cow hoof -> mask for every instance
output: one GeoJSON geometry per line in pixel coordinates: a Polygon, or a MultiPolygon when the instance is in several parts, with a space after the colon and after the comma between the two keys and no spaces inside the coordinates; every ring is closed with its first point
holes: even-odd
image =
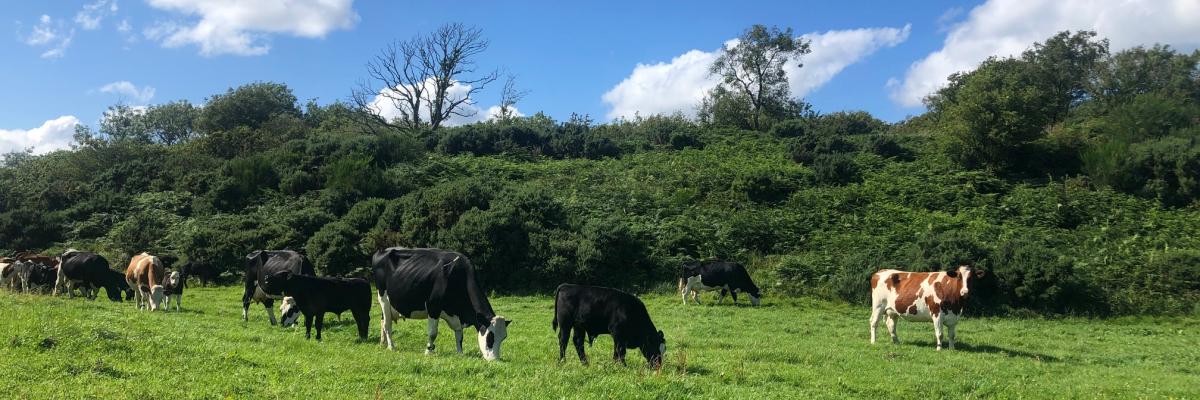
{"type": "Polygon", "coordinates": [[[424,353],[425,355],[430,356],[434,354],[434,352],[433,350],[429,350],[427,349],[424,353]]]}

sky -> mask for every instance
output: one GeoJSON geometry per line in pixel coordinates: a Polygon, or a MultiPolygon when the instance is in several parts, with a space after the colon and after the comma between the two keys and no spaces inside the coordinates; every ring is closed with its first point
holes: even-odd
{"type": "MultiPolygon", "coordinates": [[[[286,83],[303,103],[312,98],[322,104],[348,99],[351,89],[367,76],[365,63],[390,42],[404,40],[452,21],[479,27],[491,45],[476,61],[481,69],[498,69],[517,76],[517,86],[529,93],[516,107],[523,114],[542,112],[561,120],[579,112],[602,122],[624,117],[679,112],[692,116],[701,97],[718,81],[706,71],[722,47],[755,23],[790,29],[812,43],[812,52],[787,69],[792,94],[812,103],[817,111],[865,110],[889,122],[924,112],[920,99],[943,85],[948,74],[971,69],[987,57],[1013,55],[1061,30],[1093,29],[1111,41],[1113,50],[1162,42],[1187,52],[1200,46],[1200,0],[1008,0],[883,2],[714,1],[642,2],[464,1],[449,9],[441,1],[291,0],[96,0],[47,2],[0,0],[0,25],[8,24],[9,35],[0,37],[0,153],[30,149],[39,154],[69,146],[75,124],[97,126],[108,106],[119,103],[137,107],[183,99],[199,105],[212,95],[246,83],[265,81],[286,83]]],[[[499,97],[499,81],[473,98],[478,113],[455,124],[486,119],[499,97]]]]}

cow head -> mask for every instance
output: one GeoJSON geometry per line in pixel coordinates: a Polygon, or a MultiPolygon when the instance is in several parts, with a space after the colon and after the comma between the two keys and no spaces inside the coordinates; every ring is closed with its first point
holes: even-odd
{"type": "Polygon", "coordinates": [[[272,274],[268,275],[263,279],[262,286],[263,291],[270,293],[283,293],[286,283],[292,275],[292,271],[279,271],[272,274]]]}
{"type": "Polygon", "coordinates": [[[979,280],[987,275],[987,271],[970,265],[961,265],[956,268],[946,272],[949,277],[957,279],[962,278],[964,284],[961,290],[961,295],[966,295],[970,289],[974,289],[977,285],[979,280]]]}
{"type": "Polygon", "coordinates": [[[753,306],[759,306],[761,302],[761,293],[762,292],[756,291],[752,293],[747,293],[753,306]]]}
{"type": "Polygon", "coordinates": [[[165,295],[165,289],[163,285],[152,285],[150,289],[150,310],[158,310],[161,306],[163,302],[165,295]]]}
{"type": "Polygon", "coordinates": [[[489,361],[494,361],[500,359],[501,353],[501,345],[503,341],[507,336],[507,327],[513,322],[502,316],[495,316],[484,329],[480,329],[478,339],[479,346],[484,358],[489,361]]]}
{"type": "Polygon", "coordinates": [[[290,296],[283,297],[280,307],[281,321],[281,327],[288,327],[294,325],[300,315],[300,309],[297,304],[295,298],[290,296]]]}
{"type": "Polygon", "coordinates": [[[177,288],[181,286],[182,276],[179,271],[172,271],[166,278],[164,281],[164,286],[168,286],[173,288],[177,288]]]}
{"type": "Polygon", "coordinates": [[[640,350],[647,361],[647,368],[656,369],[661,366],[666,350],[665,337],[664,332],[660,330],[655,333],[651,333],[644,339],[644,343],[640,346],[640,350]]]}

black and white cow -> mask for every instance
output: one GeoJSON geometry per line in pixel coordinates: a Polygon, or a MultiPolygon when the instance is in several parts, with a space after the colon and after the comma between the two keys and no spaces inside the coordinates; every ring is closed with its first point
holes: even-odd
{"type": "Polygon", "coordinates": [[[181,298],[186,285],[186,276],[179,271],[170,271],[163,280],[162,285],[164,288],[165,301],[164,306],[164,310],[169,309],[170,304],[172,299],[174,299],[176,311],[181,311],[181,298]]]}
{"type": "Polygon", "coordinates": [[[71,249],[63,253],[59,258],[59,266],[53,294],[58,295],[59,290],[65,290],[69,297],[73,297],[75,288],[79,288],[85,297],[94,300],[99,288],[104,288],[109,299],[113,301],[121,301],[121,293],[124,291],[126,300],[132,300],[134,294],[127,282],[123,273],[112,270],[108,261],[101,255],[91,252],[79,251],[71,249]]]}
{"type": "Polygon", "coordinates": [[[316,339],[320,342],[324,325],[324,313],[340,314],[345,311],[350,310],[357,325],[359,338],[364,341],[367,337],[371,304],[371,292],[370,285],[366,280],[359,278],[345,278],[319,277],[294,274],[290,271],[281,271],[266,277],[265,287],[274,290],[278,290],[284,294],[283,302],[280,309],[283,327],[294,324],[299,315],[303,313],[307,339],[311,336],[314,316],[316,324],[316,339]]]}
{"type": "Polygon", "coordinates": [[[611,334],[614,344],[613,359],[625,365],[625,356],[627,348],[638,348],[646,359],[648,367],[657,368],[661,365],[666,349],[664,332],[656,329],[643,302],[631,294],[611,288],[569,284],[562,284],[556,289],[555,302],[555,315],[551,326],[559,332],[560,362],[564,360],[568,339],[572,339],[581,362],[587,365],[587,357],[583,347],[585,336],[589,346],[597,335],[611,334]],[[572,329],[575,335],[571,338],[572,329]]]}
{"type": "Polygon", "coordinates": [[[269,290],[264,287],[264,281],[267,276],[283,271],[289,271],[295,274],[315,275],[313,265],[302,255],[292,250],[261,250],[250,253],[246,257],[244,280],[245,289],[243,297],[243,320],[248,322],[248,309],[252,301],[260,302],[264,305],[271,325],[275,325],[276,321],[273,308],[274,300],[282,299],[282,294],[277,290],[269,290]]]}
{"type": "Polygon", "coordinates": [[[383,310],[383,320],[381,326],[381,343],[386,343],[389,350],[394,348],[391,336],[391,322],[397,318],[427,318],[428,336],[426,355],[434,352],[439,318],[444,320],[454,331],[457,351],[462,354],[463,327],[475,327],[480,351],[486,360],[500,359],[502,341],[507,337],[507,327],[513,322],[495,314],[484,292],[477,282],[473,265],[464,255],[456,252],[437,249],[414,249],[395,247],[376,252],[372,258],[374,282],[378,291],[378,300],[383,310]]]}
{"type": "Polygon", "coordinates": [[[18,260],[10,266],[12,276],[20,290],[27,293],[39,288],[48,287],[54,283],[57,273],[55,268],[38,261],[28,260],[18,260]]]}
{"type": "Polygon", "coordinates": [[[760,304],[761,294],[759,289],[753,282],[749,274],[743,265],[735,262],[717,261],[693,262],[683,264],[679,287],[686,306],[688,294],[692,294],[692,300],[699,305],[699,295],[701,291],[721,290],[718,303],[724,300],[725,294],[731,292],[735,305],[737,301],[737,292],[742,291],[749,295],[751,303],[756,306],[760,304]]]}

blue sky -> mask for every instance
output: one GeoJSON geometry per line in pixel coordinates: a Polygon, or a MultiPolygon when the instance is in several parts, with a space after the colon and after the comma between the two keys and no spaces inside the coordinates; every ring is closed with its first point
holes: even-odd
{"type": "MultiPolygon", "coordinates": [[[[1200,45],[1200,0],[1111,2],[1022,0],[887,2],[668,2],[612,1],[577,4],[573,2],[467,2],[448,10],[439,2],[323,0],[264,0],[242,4],[232,0],[89,0],[44,2],[9,1],[0,8],[0,24],[9,24],[9,37],[0,39],[0,142],[0,152],[29,146],[40,152],[63,146],[63,128],[76,122],[95,126],[107,106],[119,102],[137,106],[185,98],[198,105],[208,96],[251,81],[285,82],[302,101],[314,98],[323,103],[346,98],[357,81],[365,77],[364,63],[390,41],[408,38],[452,21],[480,27],[492,45],[478,61],[484,68],[501,68],[519,76],[519,86],[531,92],[517,107],[525,114],[541,111],[563,120],[573,112],[589,114],[601,122],[622,115],[678,111],[686,113],[712,81],[701,70],[723,44],[754,23],[788,27],[814,41],[813,53],[805,57],[805,67],[789,72],[792,88],[822,112],[861,108],[892,122],[923,111],[918,98],[936,88],[951,71],[970,69],[986,56],[1013,54],[1061,29],[1099,29],[1117,48],[1158,41],[1189,49],[1200,45]]],[[[475,99],[482,111],[497,101],[499,84],[475,99]]]]}

